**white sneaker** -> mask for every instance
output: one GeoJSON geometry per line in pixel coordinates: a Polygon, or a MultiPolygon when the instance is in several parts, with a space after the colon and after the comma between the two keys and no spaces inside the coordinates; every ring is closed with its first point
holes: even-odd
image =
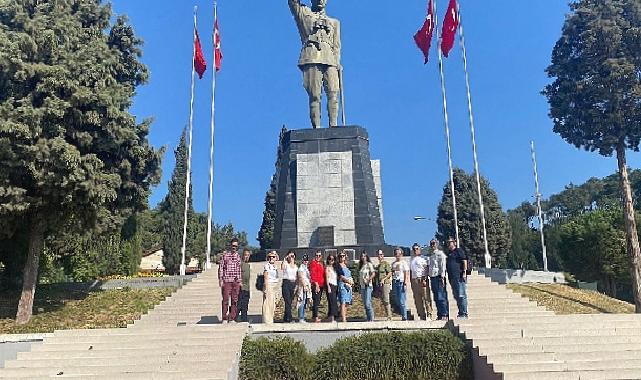
{"type": "Polygon", "coordinates": [[[299,320],[299,323],[303,324],[307,324],[307,321],[305,320],[299,320]]]}

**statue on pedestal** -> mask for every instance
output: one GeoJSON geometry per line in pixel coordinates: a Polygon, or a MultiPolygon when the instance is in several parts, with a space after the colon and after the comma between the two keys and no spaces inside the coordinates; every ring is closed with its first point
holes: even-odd
{"type": "Polygon", "coordinates": [[[338,99],[340,88],[340,57],[341,53],[340,30],[340,22],[327,16],[325,9],[328,0],[312,0],[311,8],[301,3],[301,0],[288,0],[288,4],[296,22],[300,34],[302,45],[302,49],[298,63],[299,68],[303,73],[303,85],[309,96],[310,117],[313,128],[319,128],[321,116],[321,95],[323,87],[326,92],[330,127],[336,127],[338,116],[338,99]]]}

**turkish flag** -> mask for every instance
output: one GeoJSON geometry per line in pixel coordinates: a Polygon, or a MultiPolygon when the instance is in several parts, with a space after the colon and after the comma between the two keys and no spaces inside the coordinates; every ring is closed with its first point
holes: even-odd
{"type": "Polygon", "coordinates": [[[217,18],[215,21],[214,28],[214,40],[215,62],[215,69],[216,71],[220,71],[222,66],[222,62],[223,56],[221,48],[221,40],[218,22],[217,18]]]}
{"type": "Polygon", "coordinates": [[[435,27],[433,5],[433,0],[429,0],[428,4],[427,15],[423,25],[414,36],[414,40],[419,49],[423,52],[425,59],[424,63],[427,64],[428,62],[429,52],[431,45],[433,33],[435,27]]]}
{"type": "Polygon", "coordinates": [[[448,7],[447,12],[445,16],[442,31],[441,40],[441,49],[445,57],[448,57],[449,53],[453,47],[455,38],[460,21],[458,5],[456,0],[450,0],[448,7]]]}
{"type": "Polygon", "coordinates": [[[202,79],[204,73],[205,73],[207,66],[202,49],[202,48],[198,33],[199,32],[195,31],[194,54],[194,70],[198,73],[199,79],[202,79]]]}

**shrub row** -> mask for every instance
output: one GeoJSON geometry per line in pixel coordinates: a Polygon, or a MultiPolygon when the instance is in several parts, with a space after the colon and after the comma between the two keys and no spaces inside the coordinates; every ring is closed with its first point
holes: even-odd
{"type": "Polygon", "coordinates": [[[244,343],[240,361],[240,380],[345,380],[392,380],[405,379],[428,380],[473,380],[470,348],[448,331],[404,333],[400,332],[370,333],[340,339],[328,348],[322,349],[313,355],[308,352],[302,343],[291,338],[246,338],[244,343]]]}

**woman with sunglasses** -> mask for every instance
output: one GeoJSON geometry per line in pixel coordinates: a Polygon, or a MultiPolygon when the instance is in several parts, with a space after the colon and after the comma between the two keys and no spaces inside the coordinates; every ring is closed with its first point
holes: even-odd
{"type": "Polygon", "coordinates": [[[339,254],[339,264],[340,268],[335,271],[340,274],[339,277],[339,284],[338,288],[339,294],[339,299],[341,314],[341,318],[342,322],[347,322],[347,306],[352,304],[353,295],[352,291],[352,287],[354,283],[353,280],[350,269],[347,265],[347,259],[344,251],[339,254]]]}
{"type": "Polygon", "coordinates": [[[277,251],[270,251],[267,256],[267,262],[263,269],[263,276],[264,280],[263,287],[263,302],[262,313],[263,323],[269,324],[273,323],[275,308],[275,296],[278,284],[278,272],[275,263],[278,259],[277,251]]]}
{"type": "Polygon", "coordinates": [[[360,293],[366,313],[367,321],[369,322],[374,321],[374,312],[372,304],[373,282],[376,272],[374,266],[371,262],[369,257],[366,251],[363,251],[360,257],[359,264],[359,277],[360,293]]]}
{"type": "Polygon", "coordinates": [[[328,311],[327,322],[334,322],[337,317],[339,316],[338,309],[337,292],[338,294],[338,277],[335,266],[336,264],[336,257],[332,254],[328,254],[326,261],[325,272],[327,288],[328,311]]]}

